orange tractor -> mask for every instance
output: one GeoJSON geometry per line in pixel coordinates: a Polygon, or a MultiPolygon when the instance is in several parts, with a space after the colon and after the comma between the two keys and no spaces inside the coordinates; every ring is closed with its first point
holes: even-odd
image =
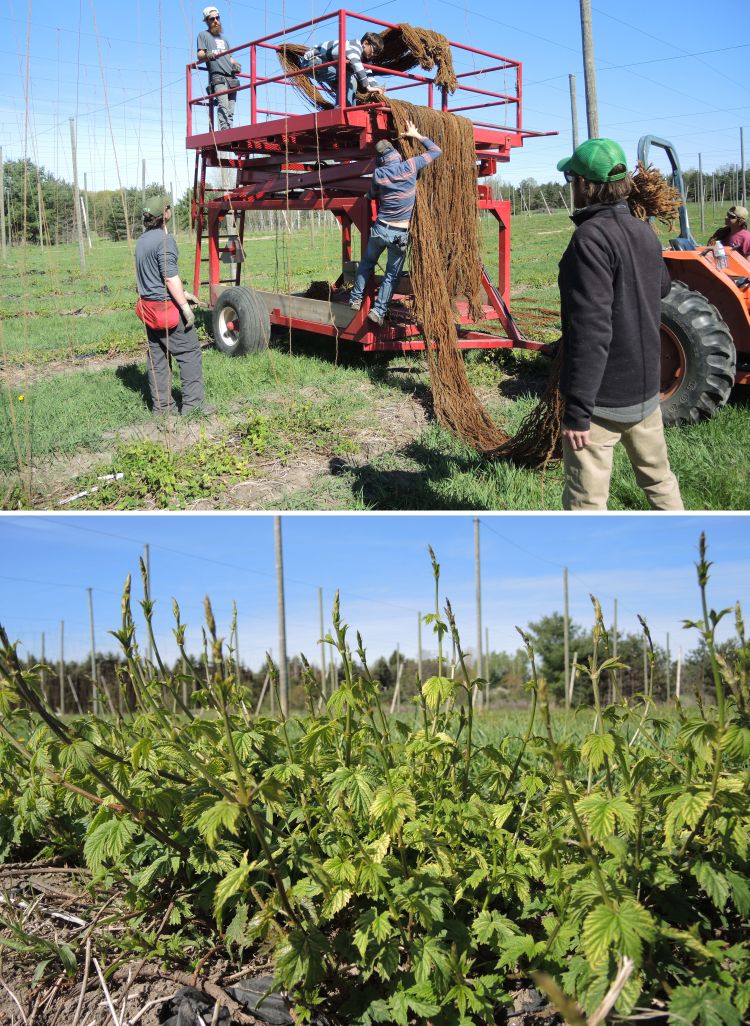
{"type": "Polygon", "coordinates": [[[734,384],[750,384],[750,261],[730,249],[726,250],[726,267],[719,266],[713,248],[699,246],[691,233],[684,199],[685,191],[679,160],[671,143],[652,136],[643,136],[638,145],[638,160],[648,166],[649,147],[654,146],[664,149],[672,167],[673,183],[683,198],[680,214],[680,236],[671,240],[664,256],[673,283],[671,291],[662,302],[661,336],[662,340],[661,406],[665,424],[691,423],[710,416],[727,402],[734,384]]]}

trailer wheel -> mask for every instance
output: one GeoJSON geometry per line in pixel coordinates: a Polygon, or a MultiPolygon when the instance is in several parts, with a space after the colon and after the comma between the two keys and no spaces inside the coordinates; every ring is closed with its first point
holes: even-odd
{"type": "Polygon", "coordinates": [[[736,350],[728,328],[718,311],[701,293],[691,290],[682,282],[674,281],[669,294],[662,300],[661,323],[661,408],[665,424],[694,423],[711,416],[728,401],[734,383],[736,363],[736,350]]]}
{"type": "Polygon", "coordinates": [[[270,317],[267,307],[254,290],[243,286],[234,286],[224,290],[219,296],[213,310],[213,332],[216,348],[227,356],[236,356],[256,353],[268,348],[270,336],[270,317]]]}

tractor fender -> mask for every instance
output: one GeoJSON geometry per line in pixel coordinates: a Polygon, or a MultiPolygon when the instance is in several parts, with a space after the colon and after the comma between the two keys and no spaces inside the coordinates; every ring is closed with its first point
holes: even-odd
{"type": "MultiPolygon", "coordinates": [[[[726,273],[716,268],[712,261],[704,257],[701,250],[687,251],[674,251],[668,250],[662,253],[672,280],[682,282],[693,291],[701,293],[717,310],[729,330],[738,353],[750,353],[750,315],[745,294],[726,273]]],[[[740,257],[729,253],[730,261],[738,265],[735,269],[738,275],[746,273],[747,262],[742,260],[743,268],[739,267],[740,257]]]]}

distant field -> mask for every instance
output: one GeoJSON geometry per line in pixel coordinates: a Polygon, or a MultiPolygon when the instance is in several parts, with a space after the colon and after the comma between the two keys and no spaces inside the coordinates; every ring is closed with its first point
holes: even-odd
{"type": "MultiPolygon", "coordinates": [[[[429,383],[422,357],[365,357],[350,343],[339,346],[309,336],[277,337],[262,357],[229,360],[210,347],[203,354],[208,398],[220,410],[217,418],[186,430],[180,422],[159,433],[148,412],[142,327],[132,311],[135,295],[132,251],[128,245],[98,240],[89,254],[86,276],[79,274],[77,247],[11,249],[8,266],[0,269],[0,343],[5,381],[0,417],[0,506],[48,508],[81,491],[99,490],[77,501],[71,508],[527,509],[560,509],[561,477],[557,468],[541,476],[483,460],[433,423],[429,416],[429,383]],[[104,485],[97,478],[110,473],[126,473],[122,480],[104,485]]],[[[750,436],[747,389],[738,389],[733,403],[710,423],[667,432],[672,459],[689,508],[738,509],[747,507],[750,436]]],[[[573,229],[566,212],[512,219],[512,310],[528,336],[550,342],[560,334],[557,263],[573,229]]],[[[338,275],[341,247],[337,229],[315,229],[246,238],[248,282],[263,288],[289,292],[338,275]]],[[[532,405],[546,377],[548,362],[542,355],[499,351],[468,354],[469,377],[493,417],[511,432],[532,405]]],[[[613,481],[611,509],[641,509],[645,504],[620,453],[613,481]]],[[[194,252],[191,237],[179,237],[181,275],[191,283],[194,252]]],[[[496,231],[488,221],[484,226],[485,261],[496,272],[496,231]]],[[[206,318],[201,335],[210,342],[210,321],[206,318]]]]}

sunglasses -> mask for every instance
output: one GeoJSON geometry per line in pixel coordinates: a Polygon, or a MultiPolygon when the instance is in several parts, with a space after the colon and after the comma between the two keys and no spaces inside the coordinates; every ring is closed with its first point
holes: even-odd
{"type": "Polygon", "coordinates": [[[571,184],[576,180],[578,176],[573,172],[568,170],[568,171],[563,172],[565,181],[571,184]]]}
{"type": "Polygon", "coordinates": [[[219,22],[220,20],[219,16],[210,16],[207,20],[209,24],[215,22],[219,22]]]}

